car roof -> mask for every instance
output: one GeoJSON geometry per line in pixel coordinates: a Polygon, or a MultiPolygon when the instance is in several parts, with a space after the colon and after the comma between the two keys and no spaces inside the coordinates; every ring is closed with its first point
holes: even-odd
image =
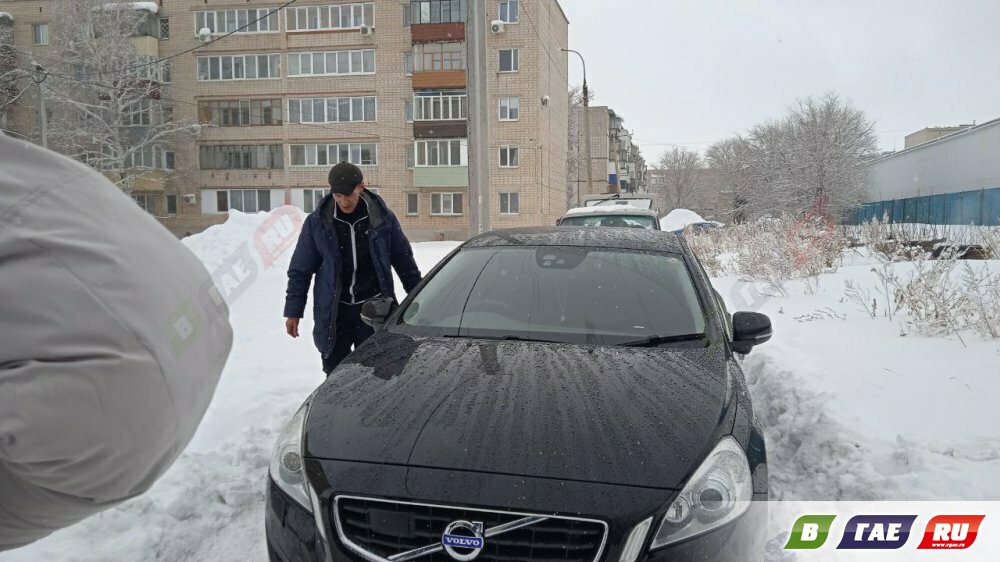
{"type": "Polygon", "coordinates": [[[563,246],[650,251],[670,253],[683,253],[683,249],[676,233],[637,228],[609,227],[563,226],[557,227],[523,228],[519,229],[497,230],[478,235],[465,243],[462,248],[475,248],[509,246],[563,246]]]}
{"type": "Polygon", "coordinates": [[[570,208],[562,217],[585,215],[630,215],[634,216],[638,215],[658,218],[657,213],[653,210],[623,205],[599,205],[595,206],[570,208]]]}

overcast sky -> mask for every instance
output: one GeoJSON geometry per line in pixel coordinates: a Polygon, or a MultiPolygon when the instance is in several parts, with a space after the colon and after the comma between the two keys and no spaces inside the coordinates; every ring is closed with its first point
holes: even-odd
{"type": "MultiPolygon", "coordinates": [[[[570,46],[586,56],[589,83],[596,93],[595,105],[609,105],[625,118],[647,160],[655,160],[672,143],[703,151],[710,143],[781,115],[796,98],[832,90],[847,97],[874,121],[884,150],[902,149],[904,135],[924,127],[986,121],[1000,116],[1000,0],[787,0],[559,0],[570,21],[570,46]]],[[[570,83],[582,83],[579,59],[570,54],[570,83]]]]}

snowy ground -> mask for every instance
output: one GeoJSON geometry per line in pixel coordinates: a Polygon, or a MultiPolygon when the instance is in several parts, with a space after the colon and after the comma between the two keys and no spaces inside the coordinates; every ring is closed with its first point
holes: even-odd
{"type": "MultiPolygon", "coordinates": [[[[767,428],[771,481],[775,499],[1000,499],[1000,409],[994,405],[1000,390],[1000,341],[985,341],[968,334],[964,340],[900,336],[899,326],[884,319],[873,319],[842,300],[845,279],[871,284],[870,264],[861,260],[823,277],[816,295],[806,295],[802,285],[788,284],[789,297],[767,298],[730,277],[714,281],[732,310],[753,309],[770,315],[776,331],[772,341],[754,351],[745,361],[758,415],[767,428]]],[[[214,400],[191,445],[173,468],[147,494],[28,547],[0,555],[2,561],[139,560],[265,560],[263,528],[263,485],[272,444],[282,424],[323,377],[319,359],[308,336],[293,340],[284,334],[281,313],[289,249],[274,264],[256,259],[257,273],[231,304],[236,343],[214,400]]],[[[229,222],[184,241],[214,271],[246,243],[255,248],[256,232],[267,216],[234,213],[229,222]]],[[[415,244],[416,258],[425,272],[457,245],[453,241],[415,244]]],[[[302,333],[309,334],[312,319],[305,319],[302,333]]]]}

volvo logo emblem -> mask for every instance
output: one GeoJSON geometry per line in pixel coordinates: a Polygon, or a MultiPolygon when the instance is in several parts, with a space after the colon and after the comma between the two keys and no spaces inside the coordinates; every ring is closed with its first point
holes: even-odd
{"type": "Polygon", "coordinates": [[[473,522],[458,520],[449,524],[442,535],[441,543],[447,553],[455,560],[466,562],[474,560],[483,550],[485,543],[483,530],[484,526],[482,522],[473,522]]]}

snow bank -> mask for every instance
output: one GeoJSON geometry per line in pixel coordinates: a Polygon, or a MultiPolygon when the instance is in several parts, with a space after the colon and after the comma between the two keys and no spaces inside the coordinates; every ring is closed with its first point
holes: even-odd
{"type": "Polygon", "coordinates": [[[687,209],[674,209],[660,220],[661,229],[667,231],[678,231],[691,224],[708,222],[695,212],[687,209]]]}

